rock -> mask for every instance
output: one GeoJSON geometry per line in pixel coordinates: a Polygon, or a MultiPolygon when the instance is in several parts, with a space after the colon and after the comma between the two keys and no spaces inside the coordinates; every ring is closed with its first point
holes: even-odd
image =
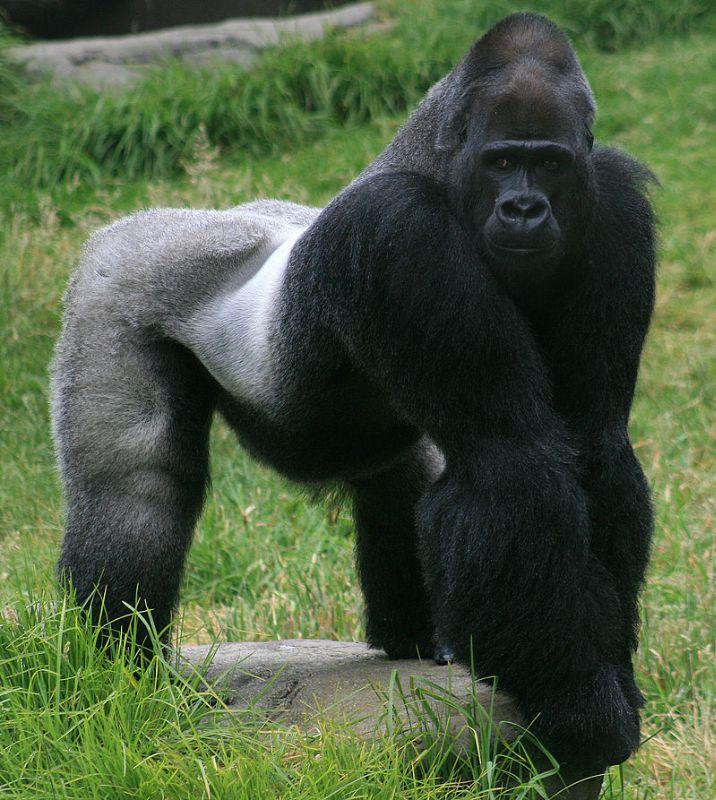
{"type": "Polygon", "coordinates": [[[228,60],[246,66],[250,65],[260,50],[277,43],[284,37],[312,40],[321,37],[328,28],[347,28],[367,24],[376,18],[372,2],[350,4],[334,10],[278,19],[237,19],[211,25],[187,26],[123,36],[79,38],[65,41],[39,42],[12,48],[8,52],[13,59],[23,64],[30,75],[51,74],[57,82],[69,79],[100,89],[125,85],[142,75],[142,67],[163,62],[167,57],[179,58],[190,63],[203,65],[214,60],[228,60]]]}
{"type": "Polygon", "coordinates": [[[284,16],[288,13],[305,13],[346,4],[347,0],[212,0],[208,3],[203,0],[104,0],[0,0],[0,9],[12,24],[28,31],[36,37],[46,39],[64,39],[82,36],[113,36],[167,28],[183,25],[201,25],[219,22],[232,18],[284,16]]]}
{"type": "MultiPolygon", "coordinates": [[[[494,692],[490,683],[478,682],[474,687],[469,671],[457,665],[439,666],[432,661],[404,660],[391,661],[380,651],[370,650],[365,644],[319,640],[286,640],[282,641],[229,643],[219,645],[209,662],[212,646],[182,647],[181,657],[191,665],[201,668],[205,679],[223,692],[229,709],[243,709],[250,705],[265,712],[270,719],[297,725],[308,730],[320,718],[349,724],[361,736],[378,736],[396,723],[407,733],[421,734],[415,711],[426,703],[452,731],[458,752],[473,745],[470,731],[466,731],[466,717],[453,706],[469,708],[469,702],[473,697],[496,724],[502,737],[511,742],[524,722],[510,697],[504,692],[494,692]],[[457,701],[449,706],[439,699],[440,693],[457,701]],[[392,717],[386,710],[389,704],[393,711],[392,717]]],[[[551,796],[559,796],[560,800],[597,800],[601,785],[601,776],[587,779],[581,775],[564,775],[554,778],[546,784],[551,796]],[[563,785],[582,781],[566,791],[563,785]]]]}

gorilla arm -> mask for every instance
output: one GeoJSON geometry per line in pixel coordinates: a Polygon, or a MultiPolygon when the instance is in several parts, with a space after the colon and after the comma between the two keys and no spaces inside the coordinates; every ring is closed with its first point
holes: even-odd
{"type": "Polygon", "coordinates": [[[512,303],[499,294],[476,254],[475,243],[452,215],[442,190],[431,180],[403,173],[366,178],[331,204],[298,246],[303,257],[324,265],[315,288],[325,320],[362,370],[383,389],[398,413],[433,438],[446,455],[446,470],[418,501],[420,550],[438,642],[451,646],[460,661],[470,664],[472,655],[480,676],[498,675],[500,687],[512,693],[529,719],[539,715],[535,728],[563,759],[598,769],[623,760],[638,743],[638,718],[623,695],[616,673],[619,603],[612,576],[590,552],[587,501],[578,479],[578,465],[564,423],[551,406],[549,382],[536,345],[512,303]]]}
{"type": "Polygon", "coordinates": [[[655,268],[653,214],[642,187],[651,177],[644,168],[622,154],[600,149],[594,153],[599,203],[595,216],[599,224],[586,245],[591,257],[576,281],[566,284],[554,305],[561,312],[548,322],[540,341],[549,356],[555,388],[555,402],[578,443],[592,526],[592,550],[614,577],[622,605],[623,634],[621,659],[631,674],[631,651],[635,648],[638,623],[637,597],[643,581],[650,548],[652,517],[648,485],[629,441],[627,427],[641,351],[653,308],[655,268]]]}

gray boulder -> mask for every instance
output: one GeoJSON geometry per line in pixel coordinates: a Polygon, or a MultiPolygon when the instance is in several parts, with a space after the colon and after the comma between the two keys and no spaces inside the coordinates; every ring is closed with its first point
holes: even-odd
{"type": "Polygon", "coordinates": [[[137,79],[148,65],[157,64],[170,57],[178,58],[195,65],[205,65],[215,61],[230,61],[249,67],[262,49],[276,44],[286,37],[304,40],[320,38],[329,28],[347,28],[368,24],[376,18],[373,3],[363,1],[333,10],[275,19],[256,18],[248,19],[234,19],[215,24],[178,27],[159,31],[112,37],[89,37],[61,41],[41,42],[10,48],[9,55],[23,65],[30,75],[49,74],[57,81],[71,80],[100,89],[126,85],[137,79]]]}
{"type": "MultiPolygon", "coordinates": [[[[431,661],[405,660],[391,661],[380,651],[370,650],[365,644],[319,640],[286,640],[282,641],[226,643],[214,649],[209,646],[184,647],[180,653],[186,664],[200,668],[206,681],[221,690],[229,709],[244,709],[251,705],[275,721],[296,724],[309,731],[319,718],[350,725],[359,734],[366,737],[379,736],[397,728],[412,738],[425,741],[431,733],[425,726],[427,705],[439,724],[451,730],[458,755],[473,745],[473,701],[477,702],[479,716],[484,715],[495,724],[491,727],[505,742],[514,741],[525,723],[508,694],[493,691],[491,684],[473,681],[468,670],[459,666],[440,666],[431,661]]],[[[550,796],[566,800],[597,800],[602,778],[563,773],[545,781],[550,796]],[[565,790],[565,784],[576,784],[565,790]]],[[[541,768],[549,769],[549,763],[532,747],[529,754],[541,768]]]]}

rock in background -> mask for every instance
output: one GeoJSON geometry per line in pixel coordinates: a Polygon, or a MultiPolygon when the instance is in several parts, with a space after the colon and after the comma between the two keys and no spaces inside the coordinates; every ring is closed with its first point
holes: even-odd
{"type": "Polygon", "coordinates": [[[217,22],[232,18],[262,16],[267,17],[314,11],[346,4],[347,0],[211,0],[207,2],[203,0],[0,0],[0,9],[11,23],[35,36],[50,39],[74,38],[79,36],[118,35],[165,28],[180,25],[193,25],[217,22]]]}
{"type": "Polygon", "coordinates": [[[190,64],[205,65],[217,60],[230,61],[248,68],[262,49],[276,44],[284,37],[312,40],[319,38],[330,28],[349,28],[375,22],[375,12],[372,2],[351,4],[334,10],[273,19],[235,19],[216,24],[171,28],[166,30],[111,37],[92,37],[50,42],[38,42],[13,48],[9,51],[12,58],[23,64],[30,75],[49,74],[57,81],[71,80],[100,89],[128,84],[138,79],[146,66],[160,63],[168,58],[179,58],[190,64]]]}

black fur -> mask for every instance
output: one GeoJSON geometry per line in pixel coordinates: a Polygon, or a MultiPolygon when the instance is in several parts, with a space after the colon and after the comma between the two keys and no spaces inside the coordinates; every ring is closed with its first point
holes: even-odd
{"type": "MultiPolygon", "coordinates": [[[[61,560],[83,599],[96,583],[106,590],[113,615],[138,591],[162,623],[168,621],[204,485],[208,419],[215,404],[253,454],[297,481],[340,481],[353,497],[358,536],[357,555],[370,643],[394,657],[427,656],[475,664],[480,675],[496,676],[561,759],[592,770],[624,760],[638,745],[640,696],[631,665],[638,623],[637,598],[646,568],[652,522],[648,487],[628,440],[627,426],[639,360],[653,305],[654,277],[653,216],[644,190],[650,173],[623,154],[592,145],[593,99],[572,50],[556,26],[534,15],[514,15],[496,26],[432,92],[383,155],[311,222],[291,253],[277,311],[278,408],[263,408],[227,392],[182,348],[173,356],[146,342],[151,322],[132,321],[118,354],[167,379],[159,394],[171,411],[172,425],[141,467],[171,474],[174,495],[143,492],[111,479],[140,469],[118,451],[114,468],[87,466],[80,431],[88,418],[97,431],[110,424],[101,403],[77,411],[71,400],[88,381],[70,317],[59,356],[56,423],[69,499],[69,523],[61,560]]],[[[190,285],[152,290],[147,277],[147,293],[185,299],[214,289],[190,285]]],[[[155,324],[162,336],[192,346],[173,329],[171,316],[155,324]]],[[[201,278],[210,288],[213,266],[201,278]]]]}

